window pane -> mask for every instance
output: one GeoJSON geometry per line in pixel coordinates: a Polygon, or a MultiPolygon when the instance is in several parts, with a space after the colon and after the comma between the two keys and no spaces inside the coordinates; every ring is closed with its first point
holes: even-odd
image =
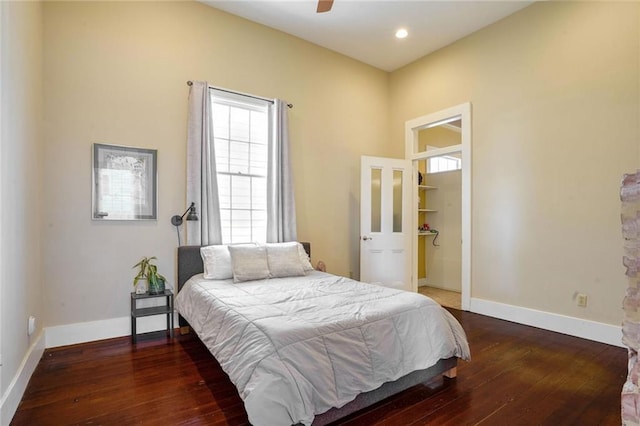
{"type": "Polygon", "coordinates": [[[231,208],[231,176],[227,175],[218,174],[218,192],[219,198],[220,208],[229,209],[231,208]]]}
{"type": "Polygon", "coordinates": [[[229,106],[213,103],[212,106],[214,137],[228,139],[229,137],[229,106]]]}
{"type": "Polygon", "coordinates": [[[458,154],[454,154],[456,153],[437,157],[432,157],[427,160],[427,173],[435,173],[458,170],[462,169],[461,159],[458,154]]]}
{"type": "Polygon", "coordinates": [[[267,179],[263,177],[264,178],[252,178],[252,193],[253,209],[260,210],[264,210],[266,213],[267,207],[267,189],[266,185],[267,179]]]}
{"type": "Polygon", "coordinates": [[[234,210],[232,214],[232,240],[235,242],[251,242],[251,214],[249,210],[234,210]]]}
{"type": "Polygon", "coordinates": [[[230,141],[229,164],[229,173],[249,173],[249,143],[230,141]]]}
{"type": "Polygon", "coordinates": [[[215,144],[216,166],[218,172],[229,172],[229,145],[227,139],[215,138],[215,144]]]}
{"type": "Polygon", "coordinates": [[[255,210],[254,209],[252,217],[252,237],[251,241],[266,243],[266,227],[267,217],[266,210],[263,211],[255,210]]]}
{"type": "Polygon", "coordinates": [[[371,169],[371,232],[381,232],[381,169],[377,169],[373,168],[375,169],[371,169]]]}
{"type": "Polygon", "coordinates": [[[251,141],[255,143],[263,144],[267,144],[268,140],[268,117],[266,112],[251,111],[250,120],[251,118],[251,127],[250,131],[251,137],[251,141]]]}
{"type": "Polygon", "coordinates": [[[220,214],[221,225],[222,235],[222,244],[228,244],[232,243],[231,234],[231,211],[227,209],[222,209],[221,207],[220,214]]]}
{"type": "Polygon", "coordinates": [[[393,232],[402,232],[402,211],[403,205],[402,201],[403,187],[403,172],[400,170],[394,170],[393,173],[393,232]]]}
{"type": "Polygon", "coordinates": [[[249,141],[250,130],[249,125],[249,121],[250,111],[246,109],[243,109],[235,107],[230,107],[230,139],[234,140],[243,141],[249,141]]]}
{"type": "Polygon", "coordinates": [[[268,145],[251,144],[250,163],[250,169],[249,174],[255,175],[266,176],[267,174],[268,145]]]}
{"type": "MultiPolygon", "coordinates": [[[[237,176],[233,175],[231,181],[231,199],[232,205],[234,209],[251,209],[251,196],[250,177],[246,176],[237,176]]],[[[234,219],[235,222],[235,216],[234,219]]]]}

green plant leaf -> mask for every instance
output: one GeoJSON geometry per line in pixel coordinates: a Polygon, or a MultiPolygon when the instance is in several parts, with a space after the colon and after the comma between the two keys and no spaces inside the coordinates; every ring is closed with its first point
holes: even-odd
{"type": "Polygon", "coordinates": [[[158,278],[161,278],[166,281],[166,279],[160,275],[157,271],[157,266],[152,263],[152,261],[158,259],[154,256],[150,257],[144,257],[132,268],[139,268],[137,275],[134,278],[134,286],[137,285],[138,281],[142,279],[147,279],[150,285],[156,286],[158,278]]]}

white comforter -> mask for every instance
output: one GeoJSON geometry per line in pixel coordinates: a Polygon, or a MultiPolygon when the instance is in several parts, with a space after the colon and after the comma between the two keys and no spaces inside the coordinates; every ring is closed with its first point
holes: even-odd
{"type": "Polygon", "coordinates": [[[313,270],[305,277],[271,279],[233,284],[231,280],[217,281],[204,279],[201,274],[191,278],[176,297],[176,307],[218,361],[237,388],[246,408],[250,422],[256,426],[292,425],[301,422],[308,426],[316,415],[334,407],[340,407],[352,400],[360,393],[376,389],[385,382],[395,380],[413,371],[430,367],[440,359],[454,356],[469,359],[469,349],[464,332],[454,317],[432,300],[422,295],[363,283],[313,270]]]}

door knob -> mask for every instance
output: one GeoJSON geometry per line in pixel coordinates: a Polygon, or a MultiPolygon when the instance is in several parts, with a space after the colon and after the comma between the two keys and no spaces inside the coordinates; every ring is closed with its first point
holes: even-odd
{"type": "Polygon", "coordinates": [[[374,239],[373,238],[365,236],[361,238],[365,241],[370,240],[374,239]]]}

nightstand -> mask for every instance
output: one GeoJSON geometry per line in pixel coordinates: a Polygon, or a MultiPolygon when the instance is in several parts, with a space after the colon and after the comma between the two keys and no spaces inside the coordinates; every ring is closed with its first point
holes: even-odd
{"type": "Polygon", "coordinates": [[[165,290],[164,292],[156,294],[151,294],[147,293],[141,294],[131,293],[131,331],[132,343],[135,344],[137,340],[137,333],[136,328],[137,318],[156,315],[167,315],[167,329],[171,338],[173,337],[174,321],[174,304],[173,300],[174,296],[171,290],[165,290]],[[164,305],[150,307],[138,308],[136,303],[140,300],[155,298],[159,298],[164,296],[165,300],[164,305]]]}

